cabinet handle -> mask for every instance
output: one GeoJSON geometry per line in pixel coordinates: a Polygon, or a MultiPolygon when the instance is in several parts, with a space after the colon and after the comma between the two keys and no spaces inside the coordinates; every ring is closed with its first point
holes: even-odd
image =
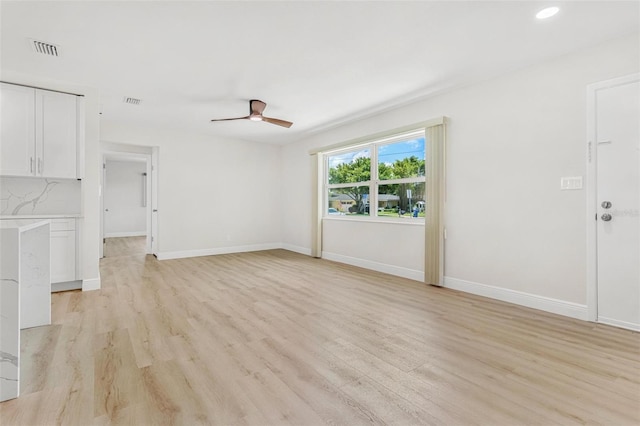
{"type": "Polygon", "coordinates": [[[34,172],[33,168],[34,158],[32,157],[30,157],[30,173],[33,173],[34,172]]]}

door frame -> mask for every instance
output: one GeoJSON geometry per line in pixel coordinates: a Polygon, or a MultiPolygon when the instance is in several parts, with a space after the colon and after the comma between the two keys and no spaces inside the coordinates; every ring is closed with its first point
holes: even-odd
{"type": "Polygon", "coordinates": [[[99,188],[100,210],[100,233],[99,256],[100,259],[104,258],[105,234],[104,225],[105,219],[104,208],[105,210],[104,201],[104,197],[106,185],[106,156],[103,152],[101,155],[100,170],[100,184],[99,188]]]}
{"type": "Polygon", "coordinates": [[[150,187],[150,200],[149,205],[151,209],[149,216],[148,224],[151,236],[150,249],[149,253],[157,257],[159,250],[159,236],[158,211],[159,173],[159,147],[154,145],[150,158],[148,172],[150,187]]]}
{"type": "Polygon", "coordinates": [[[598,322],[598,293],[597,270],[597,169],[597,143],[596,139],[597,133],[597,94],[600,90],[604,90],[623,85],[640,81],[640,72],[587,85],[587,149],[586,188],[587,260],[587,321],[598,322]]]}
{"type": "Polygon", "coordinates": [[[121,159],[124,161],[145,158],[147,178],[146,176],[147,191],[146,196],[147,200],[146,207],[146,230],[147,234],[146,238],[145,251],[146,254],[156,254],[158,245],[157,207],[158,185],[158,147],[139,147],[143,152],[133,152],[127,149],[120,150],[113,147],[101,151],[101,166],[102,171],[101,176],[100,203],[101,207],[100,212],[100,247],[99,251],[100,258],[104,258],[104,246],[105,232],[104,228],[105,212],[104,200],[106,184],[105,170],[108,157],[121,159]]]}

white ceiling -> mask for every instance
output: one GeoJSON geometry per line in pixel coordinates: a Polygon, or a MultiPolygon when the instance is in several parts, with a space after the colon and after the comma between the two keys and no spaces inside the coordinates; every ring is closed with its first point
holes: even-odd
{"type": "Polygon", "coordinates": [[[326,128],[444,90],[475,82],[607,40],[639,31],[639,1],[497,1],[410,1],[323,1],[244,1],[224,2],[202,1],[109,2],[77,1],[1,1],[1,69],[99,88],[104,121],[191,131],[270,143],[291,143],[307,133],[326,128]],[[248,115],[248,99],[261,99],[268,104],[264,115],[295,122],[290,130],[261,122],[240,121],[209,123],[210,119],[248,115]],[[61,58],[52,58],[32,52],[28,38],[61,45],[61,58]],[[562,7],[560,13],[547,21],[535,20],[535,12],[550,4],[562,7]],[[135,106],[123,103],[123,97],[141,98],[142,104],[135,106]]]}

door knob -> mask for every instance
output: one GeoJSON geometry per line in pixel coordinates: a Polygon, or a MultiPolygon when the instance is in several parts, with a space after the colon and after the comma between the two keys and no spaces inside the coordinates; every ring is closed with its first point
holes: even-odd
{"type": "Polygon", "coordinates": [[[602,215],[601,218],[603,221],[607,222],[612,220],[612,216],[610,214],[606,213],[602,215]]]}
{"type": "Polygon", "coordinates": [[[610,201],[604,201],[601,203],[601,207],[605,209],[607,209],[611,208],[612,204],[610,201]]]}

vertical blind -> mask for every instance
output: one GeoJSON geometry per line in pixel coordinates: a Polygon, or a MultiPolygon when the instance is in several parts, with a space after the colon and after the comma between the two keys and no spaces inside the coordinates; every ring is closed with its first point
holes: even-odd
{"type": "Polygon", "coordinates": [[[425,284],[443,286],[444,252],[444,226],[443,222],[445,186],[445,123],[425,128],[426,170],[426,181],[425,196],[426,200],[425,215],[425,271],[424,278],[425,284]]]}
{"type": "Polygon", "coordinates": [[[312,166],[312,183],[313,187],[312,192],[312,239],[311,256],[313,257],[320,258],[322,254],[322,221],[323,211],[321,199],[322,199],[323,177],[323,156],[319,153],[315,153],[311,155],[312,166]]]}

